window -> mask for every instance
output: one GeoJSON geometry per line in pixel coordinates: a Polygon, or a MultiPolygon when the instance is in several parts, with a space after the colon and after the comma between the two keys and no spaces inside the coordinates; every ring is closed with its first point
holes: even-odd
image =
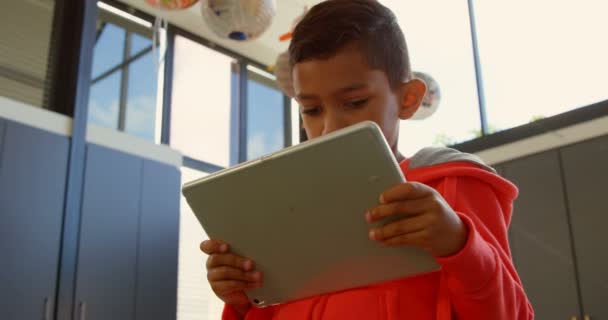
{"type": "MultiPolygon", "coordinates": [[[[277,88],[272,75],[251,66],[247,67],[247,95],[245,101],[239,101],[240,66],[244,65],[227,56],[206,47],[186,37],[175,35],[174,69],[171,108],[171,123],[170,144],[184,153],[186,160],[182,169],[182,184],[207,175],[204,168],[209,164],[222,168],[236,163],[239,157],[231,157],[231,151],[246,149],[246,158],[251,159],[282,148],[292,139],[292,122],[298,123],[298,113],[287,109],[292,106],[285,105],[285,97],[277,88]],[[237,126],[238,120],[245,121],[245,142],[237,139],[242,129],[237,126]],[[238,119],[241,115],[239,108],[244,108],[246,119],[238,119]],[[246,148],[239,148],[238,143],[246,143],[246,148]],[[290,126],[288,131],[285,127],[286,123],[290,126]]],[[[223,302],[213,293],[206,278],[204,261],[207,257],[199,250],[199,243],[208,238],[192,211],[182,196],[180,219],[180,236],[178,278],[178,307],[177,316],[178,320],[197,319],[219,319],[223,310],[223,302]]]]}
{"type": "MultiPolygon", "coordinates": [[[[126,108],[125,131],[150,141],[155,141],[156,110],[157,106],[156,102],[157,82],[154,58],[153,53],[149,51],[129,65],[129,75],[126,108]]],[[[145,50],[151,46],[151,41],[147,39],[150,44],[145,50]]]]}
{"type": "Polygon", "coordinates": [[[286,132],[285,127],[286,107],[284,103],[284,96],[281,91],[277,88],[273,76],[262,71],[256,71],[252,68],[249,68],[248,73],[247,104],[247,159],[253,159],[272,152],[282,149],[285,145],[286,132]]]}
{"type": "Polygon", "coordinates": [[[408,47],[413,70],[426,73],[433,77],[440,86],[441,99],[438,110],[429,118],[422,120],[409,120],[401,122],[399,140],[399,149],[406,156],[410,156],[423,147],[434,145],[447,145],[475,138],[480,133],[480,125],[474,66],[467,5],[467,1],[448,1],[436,0],[426,1],[380,0],[383,4],[390,8],[396,15],[403,30],[408,47]]]}
{"type": "Polygon", "coordinates": [[[89,102],[89,122],[109,128],[117,128],[118,126],[119,109],[118,104],[121,86],[122,72],[118,71],[95,83],[91,86],[89,102]]]}
{"type": "MultiPolygon", "coordinates": [[[[223,308],[223,303],[213,292],[210,287],[206,277],[205,256],[199,249],[199,244],[204,240],[208,239],[198,220],[192,212],[182,194],[180,205],[180,226],[179,249],[178,276],[177,320],[220,319],[223,308]]],[[[207,173],[183,167],[181,171],[182,173],[182,183],[188,182],[205,176],[207,173]]]]}
{"type": "Polygon", "coordinates": [[[46,91],[49,84],[47,80],[47,69],[51,40],[51,32],[53,28],[54,1],[2,1],[0,12],[0,20],[2,24],[0,31],[0,97],[6,97],[36,107],[42,107],[48,104],[46,91]]]}
{"type": "Polygon", "coordinates": [[[292,136],[291,141],[293,146],[300,143],[300,133],[302,129],[300,122],[300,115],[299,106],[298,102],[294,99],[292,98],[290,102],[291,112],[291,132],[292,136]]]}
{"type": "Polygon", "coordinates": [[[149,26],[142,26],[125,18],[114,15],[108,11],[108,6],[104,4],[100,6],[100,14],[97,27],[97,36],[94,50],[91,86],[89,105],[89,123],[126,132],[152,142],[159,142],[160,138],[157,132],[157,84],[158,80],[157,70],[160,66],[155,61],[154,50],[151,38],[153,32],[149,26]]]}
{"type": "Polygon", "coordinates": [[[233,59],[186,38],[178,35],[175,39],[174,70],[172,90],[170,143],[172,147],[178,149],[186,156],[224,167],[230,165],[231,79],[233,59]]]}
{"type": "Polygon", "coordinates": [[[102,73],[107,71],[112,67],[119,65],[123,59],[126,34],[125,30],[122,28],[113,24],[102,21],[99,21],[97,30],[93,63],[92,74],[93,79],[99,78],[102,74],[102,73]]]}
{"type": "Polygon", "coordinates": [[[482,65],[488,122],[490,129],[501,130],[525,124],[536,119],[547,117],[604,100],[608,98],[606,75],[608,71],[608,47],[605,40],[608,23],[604,16],[608,9],[608,4],[604,1],[517,1],[501,2],[475,1],[475,8],[480,58],[482,65]]]}

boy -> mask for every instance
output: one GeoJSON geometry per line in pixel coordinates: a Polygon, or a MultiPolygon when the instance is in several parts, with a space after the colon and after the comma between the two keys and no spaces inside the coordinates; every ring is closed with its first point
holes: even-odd
{"type": "Polygon", "coordinates": [[[200,249],[209,255],[207,262],[208,279],[213,290],[226,304],[223,315],[225,320],[306,319],[510,319],[533,319],[534,315],[512,263],[507,238],[507,228],[517,190],[513,185],[499,177],[476,157],[445,148],[426,148],[407,159],[397,151],[399,121],[410,118],[417,110],[425,93],[425,83],[412,79],[405,39],[391,11],[374,0],[329,0],[312,8],[294,30],[289,50],[294,87],[307,136],[314,138],[365,120],[375,121],[381,128],[409,182],[387,189],[379,198],[379,205],[362,214],[361,218],[372,222],[387,216],[396,215],[403,218],[383,227],[369,230],[369,239],[390,246],[416,245],[433,253],[443,268],[439,271],[260,309],[251,306],[242,290],[262,286],[262,274],[255,270],[253,261],[229,253],[229,245],[218,240],[204,241],[200,249]]]}

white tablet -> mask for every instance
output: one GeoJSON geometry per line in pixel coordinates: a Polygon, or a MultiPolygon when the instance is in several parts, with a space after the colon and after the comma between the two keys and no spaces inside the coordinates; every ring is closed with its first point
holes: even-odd
{"type": "Polygon", "coordinates": [[[416,247],[384,247],[368,239],[369,224],[365,221],[364,212],[378,204],[379,195],[387,188],[406,181],[380,129],[375,123],[367,121],[329,134],[185,184],[182,191],[194,213],[210,238],[225,241],[230,244],[232,252],[255,260],[256,269],[263,273],[264,279],[263,287],[246,291],[251,303],[261,307],[295,300],[312,296],[371,284],[436,270],[439,266],[429,253],[416,247]]]}

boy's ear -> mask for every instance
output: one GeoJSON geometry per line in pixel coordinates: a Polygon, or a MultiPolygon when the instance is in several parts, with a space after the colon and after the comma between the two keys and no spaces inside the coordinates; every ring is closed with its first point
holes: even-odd
{"type": "Polygon", "coordinates": [[[427,89],[426,85],[422,80],[418,79],[413,79],[407,82],[406,82],[401,85],[401,93],[399,109],[399,119],[405,120],[411,118],[416,112],[420,106],[422,102],[425,95],[427,89]]]}

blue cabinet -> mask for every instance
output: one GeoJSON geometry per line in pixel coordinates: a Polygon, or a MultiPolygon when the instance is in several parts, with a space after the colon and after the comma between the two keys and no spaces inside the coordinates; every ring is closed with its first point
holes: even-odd
{"type": "MultiPolygon", "coordinates": [[[[177,167],[101,146],[88,143],[86,151],[85,173],[83,186],[74,313],[77,320],[82,316],[87,319],[172,319],[176,317],[180,174],[177,167]]],[[[0,260],[0,320],[41,319],[52,320],[55,310],[64,205],[70,138],[9,120],[0,119],[0,249],[4,256],[0,260]]]]}
{"type": "Polygon", "coordinates": [[[0,165],[1,163],[2,155],[4,143],[4,138],[6,125],[6,121],[0,118],[0,165]]]}
{"type": "Polygon", "coordinates": [[[142,170],[142,160],[137,157],[94,145],[87,145],[81,217],[76,294],[76,314],[86,313],[86,319],[134,319],[134,306],[138,228],[142,170]]]}
{"type": "Polygon", "coordinates": [[[89,143],[87,147],[83,196],[75,311],[77,315],[82,314],[87,320],[108,319],[173,319],[176,315],[178,234],[179,230],[179,205],[180,173],[175,167],[89,143]]]}
{"type": "Polygon", "coordinates": [[[136,295],[136,319],[144,320],[149,319],[175,319],[177,310],[177,283],[179,232],[179,207],[180,173],[177,168],[164,164],[145,159],[143,166],[141,212],[139,227],[138,252],[137,260],[138,264],[136,295]]]}
{"type": "Polygon", "coordinates": [[[3,254],[0,264],[0,319],[6,320],[37,319],[48,319],[52,317],[57,281],[58,264],[69,146],[69,138],[0,118],[0,250],[3,254]]]}

